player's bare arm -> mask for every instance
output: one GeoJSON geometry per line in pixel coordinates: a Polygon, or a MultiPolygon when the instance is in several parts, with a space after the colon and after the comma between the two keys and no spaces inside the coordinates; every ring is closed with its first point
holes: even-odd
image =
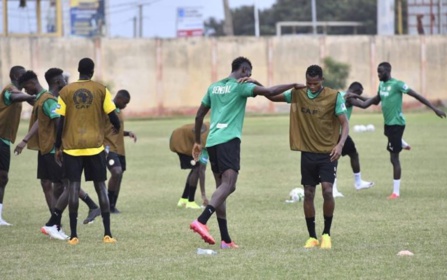
{"type": "Polygon", "coordinates": [[[196,162],[197,161],[198,161],[202,148],[201,143],[201,130],[203,123],[204,118],[210,109],[210,108],[206,106],[202,103],[199,108],[196,114],[195,121],[195,139],[192,151],[192,156],[196,162]]]}
{"type": "Polygon", "coordinates": [[[380,102],[380,97],[377,95],[371,98],[369,98],[364,101],[356,97],[359,97],[356,95],[352,97],[348,97],[348,102],[354,106],[364,109],[365,109],[371,106],[372,105],[378,105],[380,102]]]}
{"type": "Polygon", "coordinates": [[[36,120],[33,125],[20,143],[15,147],[14,152],[17,155],[21,154],[21,153],[26,146],[29,140],[33,135],[37,133],[38,129],[38,120],[36,120]]]}
{"type": "Polygon", "coordinates": [[[339,140],[337,144],[333,149],[330,154],[331,158],[331,161],[335,161],[339,159],[341,155],[344,144],[348,136],[349,132],[349,123],[346,114],[342,114],[338,116],[338,118],[342,127],[341,131],[341,135],[339,140]]]}
{"type": "Polygon", "coordinates": [[[256,95],[261,95],[267,97],[278,95],[290,89],[295,88],[301,88],[302,84],[293,83],[291,84],[285,84],[269,87],[268,88],[259,86],[255,86],[252,92],[256,95]]]}
{"type": "Polygon", "coordinates": [[[433,106],[426,98],[419,94],[414,91],[415,90],[410,89],[409,90],[407,93],[410,97],[411,96],[434,111],[438,117],[443,118],[447,117],[446,116],[446,113],[443,111],[433,106]]]}
{"type": "Polygon", "coordinates": [[[27,93],[19,92],[13,92],[10,97],[11,102],[32,102],[32,104],[35,100],[35,96],[26,94],[27,93]]]}

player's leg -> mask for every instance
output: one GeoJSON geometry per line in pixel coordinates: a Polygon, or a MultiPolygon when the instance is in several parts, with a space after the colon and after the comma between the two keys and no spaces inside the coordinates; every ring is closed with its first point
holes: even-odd
{"type": "Polygon", "coordinates": [[[110,206],[110,212],[118,214],[120,212],[115,208],[122,179],[123,170],[121,164],[118,154],[113,152],[109,152],[107,156],[107,167],[110,172],[111,176],[108,182],[108,195],[110,206]]]}
{"type": "Polygon", "coordinates": [[[48,165],[49,161],[48,156],[52,156],[54,159],[54,155],[50,154],[42,155],[40,151],[38,151],[37,156],[37,179],[40,179],[41,186],[43,191],[48,208],[51,214],[53,210],[56,199],[55,200],[52,182],[50,178],[51,166],[48,165]]]}
{"type": "Polygon", "coordinates": [[[10,166],[10,146],[5,143],[0,139],[0,226],[7,226],[12,225],[2,219],[3,202],[5,191],[6,186],[9,180],[8,174],[10,166]]]}
{"type": "Polygon", "coordinates": [[[411,150],[411,148],[410,144],[409,144],[403,139],[401,140],[402,146],[402,148],[406,150],[411,150]]]}
{"type": "Polygon", "coordinates": [[[187,180],[186,184],[188,187],[188,201],[186,204],[186,208],[191,209],[201,209],[202,207],[195,202],[195,196],[199,179],[201,170],[202,169],[204,165],[199,162],[197,162],[192,168],[187,178],[187,180]]]}
{"type": "Polygon", "coordinates": [[[358,153],[354,142],[350,136],[348,136],[348,137],[343,148],[342,155],[348,155],[350,158],[351,167],[354,175],[354,186],[357,190],[366,189],[371,187],[375,184],[373,182],[363,181],[361,177],[360,166],[359,154],[358,153]]]}
{"type": "Polygon", "coordinates": [[[331,163],[329,155],[319,154],[319,177],[321,181],[323,200],[323,206],[324,228],[322,233],[321,248],[324,249],[331,249],[331,242],[330,233],[333,217],[335,206],[335,202],[332,193],[332,186],[335,179],[337,165],[337,161],[331,163]]]}
{"type": "Polygon", "coordinates": [[[317,238],[315,227],[315,209],[314,202],[316,185],[319,183],[319,179],[317,170],[317,166],[314,158],[313,157],[314,153],[301,152],[301,183],[304,188],[304,194],[303,209],[307,228],[309,236],[303,248],[312,248],[318,246],[319,242],[317,238]]]}
{"type": "Polygon", "coordinates": [[[85,192],[81,187],[79,194],[79,198],[89,207],[89,211],[87,217],[84,219],[83,224],[88,224],[94,221],[96,217],[97,217],[102,214],[101,213],[100,207],[91,199],[87,192],[85,192]]]}
{"type": "Polygon", "coordinates": [[[390,161],[393,167],[393,193],[387,199],[395,199],[400,197],[401,170],[399,154],[402,150],[402,137],[404,132],[405,126],[394,125],[392,126],[385,126],[385,133],[388,138],[388,142],[387,149],[390,153],[390,161]]]}
{"type": "Polygon", "coordinates": [[[192,163],[199,164],[194,161],[193,162],[193,157],[190,155],[183,154],[179,153],[177,153],[180,162],[180,166],[182,170],[186,169],[190,169],[190,171],[187,176],[183,192],[177,204],[177,207],[181,208],[186,207],[187,202],[188,203],[190,192],[189,178],[191,173],[193,172],[193,167],[196,165],[192,165],[192,163]]]}
{"type": "Polygon", "coordinates": [[[71,232],[70,237],[69,244],[75,245],[79,242],[77,232],[77,222],[79,203],[79,194],[81,182],[81,178],[82,172],[84,168],[84,156],[73,156],[63,153],[63,164],[65,176],[68,181],[68,199],[70,227],[71,232]]]}
{"type": "Polygon", "coordinates": [[[101,211],[102,221],[103,219],[104,232],[103,243],[114,243],[117,241],[112,237],[110,219],[110,204],[107,191],[106,184],[107,177],[106,156],[104,151],[99,154],[87,157],[85,169],[85,177],[86,181],[94,181],[95,190],[98,196],[98,200],[101,211]]]}

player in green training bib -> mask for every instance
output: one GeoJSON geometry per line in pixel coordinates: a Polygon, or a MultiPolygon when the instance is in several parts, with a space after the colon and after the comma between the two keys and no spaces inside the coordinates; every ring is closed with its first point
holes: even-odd
{"type": "Polygon", "coordinates": [[[399,154],[402,149],[402,138],[405,128],[406,122],[402,110],[402,102],[403,94],[407,94],[411,96],[434,111],[436,115],[442,118],[446,117],[445,112],[434,107],[427,99],[420,95],[403,82],[391,77],[391,64],[387,62],[383,62],[378,65],[377,73],[380,81],[377,96],[364,101],[355,98],[353,102],[362,108],[366,108],[373,104],[377,105],[381,103],[383,117],[384,119],[384,134],[388,137],[387,149],[390,153],[390,157],[393,168],[393,192],[387,199],[396,199],[400,197],[401,168],[399,154]]]}
{"type": "Polygon", "coordinates": [[[190,224],[190,228],[201,236],[204,241],[210,244],[215,244],[215,240],[210,234],[206,224],[215,211],[221,235],[221,249],[239,248],[231,239],[227,228],[226,205],[226,198],[235,191],[238,174],[240,167],[240,147],[242,130],[245,114],[247,98],[258,95],[271,96],[279,94],[287,90],[299,86],[295,84],[287,84],[264,88],[255,81],[241,82],[241,79],[246,79],[251,76],[252,68],[251,62],[246,57],[238,57],[232,63],[231,74],[227,77],[210,85],[197,112],[195,120],[195,141],[192,152],[195,161],[197,161],[202,149],[201,142],[201,129],[205,115],[211,110],[210,130],[206,142],[206,146],[209,156],[209,160],[216,182],[217,188],[208,204],[200,216],[190,224]]]}

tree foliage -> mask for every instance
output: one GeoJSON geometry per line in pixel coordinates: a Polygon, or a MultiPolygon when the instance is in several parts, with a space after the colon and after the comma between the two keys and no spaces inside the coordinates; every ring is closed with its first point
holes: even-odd
{"type": "Polygon", "coordinates": [[[324,85],[331,88],[336,89],[345,89],[348,76],[349,76],[350,66],[349,64],[342,63],[337,61],[330,57],[326,57],[323,61],[324,65],[323,69],[324,77],[324,85]]]}

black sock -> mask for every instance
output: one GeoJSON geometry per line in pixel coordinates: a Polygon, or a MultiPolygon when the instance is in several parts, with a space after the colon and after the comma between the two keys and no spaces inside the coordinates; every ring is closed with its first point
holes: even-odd
{"type": "Polygon", "coordinates": [[[231,243],[231,239],[228,232],[227,224],[227,220],[225,219],[217,218],[218,223],[220,231],[221,236],[221,240],[222,240],[227,243],[231,243]]]}
{"type": "Polygon", "coordinates": [[[202,213],[198,218],[197,220],[201,223],[204,224],[206,224],[209,219],[214,212],[215,212],[215,208],[213,206],[209,205],[208,204],[202,213]]]}
{"type": "Polygon", "coordinates": [[[186,199],[188,198],[189,192],[189,184],[187,183],[185,183],[185,185],[183,193],[181,197],[181,198],[186,199]]]}
{"type": "Polygon", "coordinates": [[[90,209],[94,209],[98,208],[98,204],[97,206],[94,201],[91,199],[87,193],[85,193],[85,197],[80,197],[83,202],[86,203],[89,208],[90,209]]]}
{"type": "Polygon", "coordinates": [[[70,212],[69,214],[70,224],[71,234],[71,238],[69,239],[77,237],[77,221],[78,213],[76,212],[70,212]]]}
{"type": "Polygon", "coordinates": [[[62,215],[62,211],[56,208],[55,209],[51,215],[50,219],[49,220],[46,224],[46,226],[49,226],[58,225],[59,228],[60,226],[60,224],[62,215]]]}
{"type": "Polygon", "coordinates": [[[102,212],[101,214],[102,216],[104,228],[104,235],[108,235],[108,236],[112,237],[110,226],[110,213],[108,212],[102,212]]]}
{"type": "Polygon", "coordinates": [[[193,202],[195,199],[195,195],[197,187],[195,185],[194,187],[190,186],[189,189],[189,195],[188,200],[189,202],[193,202]]]}
{"type": "Polygon", "coordinates": [[[315,228],[315,217],[310,217],[312,218],[306,218],[306,223],[308,231],[310,237],[317,238],[315,228]]]}
{"type": "Polygon", "coordinates": [[[332,222],[333,216],[329,217],[328,216],[324,216],[324,227],[323,234],[326,234],[330,235],[330,231],[332,222]]]}
{"type": "Polygon", "coordinates": [[[116,192],[114,191],[108,191],[108,196],[110,205],[110,209],[114,209],[116,204],[116,192]]]}

